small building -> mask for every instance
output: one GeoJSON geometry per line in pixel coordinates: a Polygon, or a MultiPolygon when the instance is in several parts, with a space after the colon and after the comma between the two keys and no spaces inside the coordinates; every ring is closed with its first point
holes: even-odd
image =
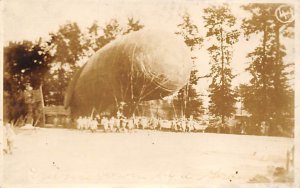
{"type": "Polygon", "coordinates": [[[44,112],[45,119],[44,126],[47,127],[69,127],[73,126],[70,124],[72,124],[70,116],[70,111],[68,108],[67,110],[63,107],[65,106],[46,106],[43,108],[44,112]]]}

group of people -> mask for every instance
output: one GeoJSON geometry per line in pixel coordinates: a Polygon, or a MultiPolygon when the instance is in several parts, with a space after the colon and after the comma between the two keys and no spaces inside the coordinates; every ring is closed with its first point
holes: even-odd
{"type": "Polygon", "coordinates": [[[128,119],[123,117],[121,118],[117,118],[113,117],[113,116],[109,118],[109,117],[104,116],[101,120],[100,122],[100,126],[102,126],[105,132],[120,132],[128,130],[132,130],[137,127],[137,123],[134,118],[128,118],[128,119]]]}
{"type": "Polygon", "coordinates": [[[196,130],[195,123],[196,125],[195,120],[194,122],[192,118],[187,119],[184,118],[180,119],[173,119],[171,122],[171,130],[175,131],[176,132],[189,132],[194,131],[196,130]]]}
{"type": "Polygon", "coordinates": [[[187,118],[175,118],[171,120],[168,120],[155,117],[129,117],[129,118],[122,116],[101,116],[97,115],[96,117],[84,117],[80,116],[76,121],[77,125],[76,124],[77,129],[82,130],[90,130],[91,132],[95,132],[99,129],[104,130],[104,132],[130,132],[135,129],[142,129],[159,130],[177,132],[201,132],[212,133],[235,134],[260,135],[280,135],[284,133],[284,132],[280,126],[271,129],[270,125],[263,121],[259,124],[249,125],[245,122],[240,122],[233,126],[228,125],[223,123],[213,123],[208,126],[198,124],[197,122],[193,120],[193,117],[187,118]]]}
{"type": "Polygon", "coordinates": [[[98,120],[96,118],[88,117],[84,117],[80,116],[77,120],[77,129],[80,130],[92,130],[90,131],[95,132],[98,128],[98,120]]]}
{"type": "Polygon", "coordinates": [[[250,135],[254,135],[275,136],[274,133],[275,132],[283,132],[282,128],[281,126],[273,127],[275,126],[272,127],[264,121],[263,122],[254,124],[246,123],[246,121],[240,121],[233,125],[228,125],[224,123],[218,123],[210,124],[205,130],[205,132],[212,133],[234,134],[250,135]]]}
{"type": "Polygon", "coordinates": [[[265,136],[269,134],[269,132],[270,126],[264,121],[260,122],[262,123],[250,124],[245,123],[247,122],[240,122],[234,127],[237,129],[237,133],[240,134],[258,135],[265,135],[265,136]]]}
{"type": "Polygon", "coordinates": [[[82,130],[90,130],[94,132],[99,128],[104,130],[106,132],[120,132],[131,131],[134,129],[142,129],[161,130],[163,129],[178,132],[190,132],[196,130],[195,123],[192,118],[187,118],[189,119],[183,118],[179,119],[167,120],[162,119],[153,117],[149,118],[145,117],[133,117],[127,118],[123,116],[119,117],[110,116],[103,116],[101,119],[99,115],[94,118],[90,117],[82,117],[80,116],[77,120],[77,129],[82,130]]]}

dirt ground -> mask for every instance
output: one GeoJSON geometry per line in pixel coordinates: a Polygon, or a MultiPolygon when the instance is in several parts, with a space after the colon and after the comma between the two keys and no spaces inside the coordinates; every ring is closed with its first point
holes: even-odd
{"type": "Polygon", "coordinates": [[[232,135],[201,133],[179,133],[139,130],[129,133],[104,133],[100,131],[93,133],[86,131],[73,130],[67,129],[40,128],[33,130],[16,130],[16,136],[12,155],[3,155],[3,183],[4,187],[11,187],[19,185],[42,184],[148,184],[166,184],[170,185],[227,183],[231,184],[248,183],[261,183],[286,181],[274,176],[274,171],[285,168],[287,150],[293,146],[293,139],[290,138],[232,135]]]}

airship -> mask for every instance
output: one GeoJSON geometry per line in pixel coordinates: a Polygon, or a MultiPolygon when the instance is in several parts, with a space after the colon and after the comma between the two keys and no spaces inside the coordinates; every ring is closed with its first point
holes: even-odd
{"type": "Polygon", "coordinates": [[[139,102],[160,99],[173,94],[187,84],[189,79],[192,66],[191,57],[191,53],[181,36],[164,31],[152,30],[143,29],[117,38],[100,49],[90,58],[88,62],[77,71],[71,81],[66,92],[64,104],[65,108],[70,108],[71,114],[75,116],[89,115],[95,109],[99,112],[104,111],[113,105],[117,105],[122,102],[138,104],[139,102]]]}

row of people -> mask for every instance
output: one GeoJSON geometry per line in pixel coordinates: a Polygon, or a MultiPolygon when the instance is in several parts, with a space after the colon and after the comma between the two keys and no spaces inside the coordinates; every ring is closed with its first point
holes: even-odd
{"type": "Polygon", "coordinates": [[[80,130],[92,130],[90,131],[95,132],[97,130],[98,126],[98,122],[96,118],[86,117],[82,117],[80,116],[77,120],[77,129],[80,130]]]}
{"type": "Polygon", "coordinates": [[[192,120],[190,119],[186,120],[188,119],[178,119],[180,120],[175,119],[173,121],[172,119],[171,126],[171,130],[178,132],[190,132],[197,129],[195,127],[195,122],[192,120]]]}
{"type": "Polygon", "coordinates": [[[101,119],[100,125],[103,126],[105,132],[112,131],[112,132],[116,131],[119,132],[127,130],[125,129],[131,130],[135,128],[136,124],[135,120],[132,118],[127,119],[125,118],[117,118],[113,117],[109,118],[105,116],[101,119]]]}
{"type": "Polygon", "coordinates": [[[158,130],[167,129],[178,132],[189,132],[193,130],[195,130],[194,121],[186,119],[162,120],[164,119],[162,119],[141,117],[133,118],[117,118],[113,117],[109,118],[107,117],[103,117],[100,124],[102,125],[105,131],[122,131],[128,129],[128,130],[137,129],[145,129],[158,130]]]}
{"type": "Polygon", "coordinates": [[[84,130],[89,130],[96,131],[97,127],[102,127],[105,132],[121,132],[127,130],[140,129],[163,130],[161,129],[169,130],[177,132],[189,132],[197,129],[195,127],[195,122],[191,119],[181,119],[165,120],[157,118],[138,117],[134,118],[133,117],[129,118],[121,117],[111,117],[103,116],[101,119],[98,115],[97,117],[93,119],[89,117],[79,117],[77,120],[77,129],[84,130]]]}

